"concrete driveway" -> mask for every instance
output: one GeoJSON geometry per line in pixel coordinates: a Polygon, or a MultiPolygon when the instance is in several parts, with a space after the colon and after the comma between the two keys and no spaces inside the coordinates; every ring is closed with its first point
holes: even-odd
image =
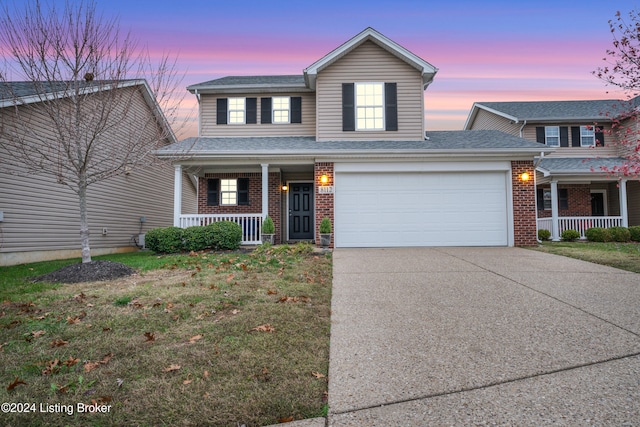
{"type": "Polygon", "coordinates": [[[334,252],[334,266],[329,384],[329,426],[402,426],[496,424],[501,425],[640,425],[640,275],[576,260],[518,248],[403,248],[399,249],[339,249],[334,252]]]}

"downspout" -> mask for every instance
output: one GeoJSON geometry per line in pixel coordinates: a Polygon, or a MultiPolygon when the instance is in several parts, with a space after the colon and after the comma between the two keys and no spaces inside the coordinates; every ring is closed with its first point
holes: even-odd
{"type": "Polygon", "coordinates": [[[527,123],[527,120],[524,120],[522,125],[519,130],[519,134],[520,138],[523,138],[523,130],[527,123]]]}
{"type": "Polygon", "coordinates": [[[194,93],[198,102],[198,136],[201,136],[201,118],[202,114],[201,109],[201,97],[197,89],[194,89],[194,93]]]}

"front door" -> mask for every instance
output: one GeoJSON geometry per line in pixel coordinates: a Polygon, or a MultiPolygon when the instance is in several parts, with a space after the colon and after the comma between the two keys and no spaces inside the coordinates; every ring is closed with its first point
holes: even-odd
{"type": "Polygon", "coordinates": [[[604,205],[604,194],[599,192],[598,193],[594,192],[595,193],[591,193],[591,202],[592,216],[605,216],[604,205]]]}
{"type": "Polygon", "coordinates": [[[289,188],[289,239],[294,240],[313,240],[314,236],[314,187],[311,181],[306,183],[292,183],[289,188]]]}

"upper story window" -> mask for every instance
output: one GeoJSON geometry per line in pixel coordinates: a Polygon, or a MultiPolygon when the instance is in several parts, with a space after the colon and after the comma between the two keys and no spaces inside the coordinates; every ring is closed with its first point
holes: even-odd
{"type": "Polygon", "coordinates": [[[245,124],[246,118],[245,102],[245,98],[228,98],[228,124],[245,124]]]}
{"type": "Polygon", "coordinates": [[[580,146],[585,147],[591,147],[595,146],[595,131],[593,126],[580,126],[580,146]]]}
{"type": "Polygon", "coordinates": [[[384,83],[355,83],[356,119],[356,130],[384,130],[384,83]]]}
{"type": "Polygon", "coordinates": [[[272,97],[272,123],[276,124],[281,123],[290,123],[290,97],[272,97]]]}
{"type": "Polygon", "coordinates": [[[560,132],[558,126],[545,126],[545,144],[551,146],[556,147],[560,146],[560,132]]]}

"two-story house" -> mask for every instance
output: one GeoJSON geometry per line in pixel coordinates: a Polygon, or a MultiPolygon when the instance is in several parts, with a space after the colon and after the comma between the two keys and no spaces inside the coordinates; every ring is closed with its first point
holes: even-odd
{"type": "Polygon", "coordinates": [[[591,227],[603,227],[640,225],[640,182],[636,179],[615,176],[611,170],[624,164],[624,144],[619,140],[627,135],[619,130],[631,127],[635,129],[637,122],[635,118],[627,118],[612,130],[612,126],[618,117],[616,112],[626,111],[625,101],[606,100],[521,102],[475,102],[465,124],[465,129],[495,129],[539,143],[543,146],[554,147],[554,151],[536,160],[537,227],[551,231],[553,240],[558,240],[563,230],[572,229],[579,231],[583,239],[585,230],[591,227]]]}
{"type": "Polygon", "coordinates": [[[269,214],[276,226],[276,241],[319,240],[318,225],[325,216],[333,222],[333,242],[336,247],[431,246],[506,246],[534,244],[536,240],[535,193],[533,183],[534,157],[552,149],[499,131],[426,131],[424,117],[425,92],[438,71],[434,66],[370,27],[304,69],[301,75],[224,77],[188,87],[199,101],[199,136],[176,143],[158,152],[163,159],[189,152],[189,158],[175,161],[175,186],[179,190],[184,170],[198,176],[198,215],[182,215],[179,196],[176,190],[174,225],[183,227],[227,219],[242,224],[245,243],[259,243],[261,220],[269,214]]]}

